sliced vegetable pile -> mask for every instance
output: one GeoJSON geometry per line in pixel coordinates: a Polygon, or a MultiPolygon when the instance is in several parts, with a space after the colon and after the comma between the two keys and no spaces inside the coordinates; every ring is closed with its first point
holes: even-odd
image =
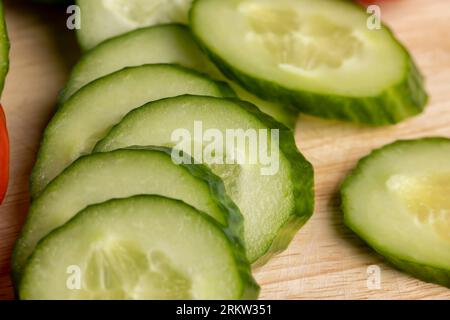
{"type": "Polygon", "coordinates": [[[363,159],[355,170],[346,180],[341,191],[343,211],[346,225],[395,266],[422,279],[450,287],[450,143],[450,139],[440,138],[429,138],[420,140],[400,141],[375,151],[369,156],[363,159]]]}
{"type": "MultiPolygon", "coordinates": [[[[0,104],[0,205],[4,199],[7,190],[9,177],[9,142],[6,119],[2,106],[0,104]]],[[[5,80],[9,67],[9,43],[3,11],[3,4],[0,0],[0,97],[3,90],[5,80]]]]}
{"type": "MultiPolygon", "coordinates": [[[[82,26],[78,33],[81,47],[89,49],[74,68],[60,98],[59,107],[45,131],[31,179],[32,206],[14,251],[13,272],[19,295],[23,299],[256,299],[259,289],[250,272],[250,266],[263,264],[273,255],[285,249],[294,235],[312,214],[314,205],[313,168],[297,149],[292,131],[278,120],[292,127],[298,110],[318,116],[380,125],[395,123],[422,111],[427,98],[420,75],[412,59],[387,28],[375,31],[367,30],[365,13],[361,8],[343,1],[311,0],[268,1],[264,0],[190,0],[168,1],[140,0],[77,0],[82,12],[82,26]],[[215,136],[225,137],[231,132],[240,132],[244,142],[212,150],[203,140],[213,141],[215,136]],[[269,169],[261,157],[255,161],[251,132],[257,132],[259,146],[276,160],[269,169]],[[173,137],[180,130],[188,139],[182,143],[173,137]],[[178,24],[157,24],[189,21],[192,29],[178,24]],[[68,273],[72,272],[74,288],[68,285],[68,273]],[[182,155],[184,165],[176,161],[174,154],[182,155]],[[204,161],[204,154],[212,155],[214,161],[204,161]],[[242,162],[227,163],[237,158],[242,162]]],[[[366,178],[353,190],[351,186],[358,180],[356,174],[343,188],[347,221],[362,221],[358,228],[373,239],[384,235],[370,217],[383,202],[359,208],[352,202],[372,194],[366,178]]],[[[437,252],[435,260],[414,256],[415,261],[444,270],[448,265],[447,257],[437,252]]],[[[400,242],[387,251],[408,262],[400,242]]],[[[388,223],[397,216],[385,210],[382,221],[388,223]]],[[[387,242],[380,248],[389,248],[392,239],[384,237],[387,242]]],[[[448,247],[448,242],[441,241],[442,248],[448,247]]]]}
{"type": "Polygon", "coordinates": [[[154,194],[182,200],[214,218],[224,226],[230,226],[239,237],[242,233],[242,219],[240,211],[228,197],[224,190],[223,182],[204,166],[196,165],[174,165],[171,156],[171,149],[151,147],[143,149],[129,149],[103,153],[97,153],[80,158],[49,184],[45,190],[31,205],[27,221],[23,229],[22,234],[16,245],[13,260],[14,279],[19,279],[26,261],[39,241],[51,231],[62,225],[87,206],[116,198],[125,198],[136,195],[147,194],[154,194]]]}
{"type": "Polygon", "coordinates": [[[94,81],[85,86],[60,107],[46,128],[31,179],[31,192],[33,197],[39,194],[48,183],[60,173],[66,167],[80,156],[91,152],[98,141],[107,134],[110,129],[121,120],[124,115],[148,102],[168,97],[189,94],[229,97],[234,95],[233,91],[225,84],[213,81],[194,71],[174,65],[159,65],[155,64],[127,68],[111,74],[94,81]]]}

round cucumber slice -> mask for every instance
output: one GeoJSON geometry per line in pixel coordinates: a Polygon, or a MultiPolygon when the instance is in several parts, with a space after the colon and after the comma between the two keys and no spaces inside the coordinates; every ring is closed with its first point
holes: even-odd
{"type": "Polygon", "coordinates": [[[450,139],[442,138],[429,138],[420,140],[400,141],[377,150],[360,162],[352,174],[346,179],[341,190],[342,206],[346,225],[378,252],[397,267],[421,279],[450,287],[450,139]]]}
{"type": "Polygon", "coordinates": [[[226,194],[222,181],[205,167],[196,165],[175,165],[171,157],[171,149],[151,147],[145,149],[135,150],[119,150],[114,152],[95,154],[83,157],[75,162],[49,184],[39,197],[34,200],[30,208],[27,220],[15,248],[13,258],[13,271],[16,282],[20,279],[21,273],[26,261],[39,241],[50,232],[72,218],[75,214],[89,205],[116,198],[126,198],[134,195],[147,194],[156,194],[181,200],[208,214],[222,224],[233,230],[238,237],[242,237],[242,219],[239,210],[226,194]]]}
{"type": "Polygon", "coordinates": [[[113,200],[87,208],[66,224],[52,233],[40,242],[27,265],[19,290],[20,299],[39,300],[61,300],[132,299],[136,300],[155,299],[257,299],[259,289],[252,276],[242,247],[221,228],[213,219],[183,202],[156,196],[137,196],[132,198],[113,200]]]}
{"type": "Polygon", "coordinates": [[[8,72],[9,66],[9,47],[10,49],[9,42],[4,15],[3,3],[0,0],[0,95],[2,93],[5,81],[6,76],[8,72]]]}
{"type": "Polygon", "coordinates": [[[77,0],[76,2],[81,10],[81,27],[77,32],[78,37],[81,47],[86,50],[94,47],[105,40],[138,28],[148,26],[171,22],[180,23],[187,23],[188,19],[188,13],[192,0],[87,0],[77,0]]]}
{"type": "MultiPolygon", "coordinates": [[[[169,24],[145,28],[133,31],[123,35],[107,40],[85,54],[73,69],[66,86],[62,93],[60,100],[63,102],[81,88],[92,81],[106,75],[126,67],[157,63],[174,63],[206,73],[217,79],[226,80],[223,76],[202,52],[195,42],[191,33],[185,25],[169,24]]],[[[264,112],[291,127],[295,126],[298,112],[291,108],[263,100],[243,89],[235,83],[229,83],[242,99],[247,100],[256,105],[264,112]]]]}
{"type": "Polygon", "coordinates": [[[234,96],[233,92],[226,84],[214,81],[200,74],[180,66],[161,64],[127,68],[99,79],[86,86],[59,108],[44,133],[36,164],[33,170],[31,178],[31,193],[34,198],[46,185],[66,167],[81,155],[90,153],[97,142],[128,112],[150,101],[188,93],[217,96],[234,96]]]}
{"type": "Polygon", "coordinates": [[[195,96],[180,96],[148,104],[129,113],[96,147],[95,151],[108,151],[133,145],[157,145],[174,146],[190,154],[199,162],[206,162],[215,174],[223,179],[227,193],[238,206],[244,217],[244,236],[248,258],[252,262],[264,263],[272,255],[286,248],[296,231],[306,222],[313,212],[313,170],[311,165],[298,151],[291,131],[264,114],[251,104],[237,100],[195,96]],[[224,148],[212,148],[210,143],[202,143],[202,139],[212,139],[219,143],[219,137],[205,138],[212,132],[223,137],[224,148]],[[174,142],[173,134],[182,130],[189,135],[184,143],[174,142]],[[262,157],[255,157],[257,151],[264,153],[265,145],[270,150],[272,161],[262,161],[262,157]],[[225,138],[230,132],[244,139],[243,143],[228,144],[233,138],[225,138]],[[220,159],[214,158],[209,161],[201,156],[215,153],[220,159]],[[221,159],[234,159],[233,154],[242,155],[241,161],[226,161],[221,159]],[[264,175],[261,169],[271,167],[275,170],[264,175]],[[272,141],[278,129],[279,139],[277,144],[272,141]],[[251,139],[252,134],[260,136],[259,140],[251,139]],[[241,134],[235,133],[241,129],[241,134]]]}
{"type": "Polygon", "coordinates": [[[222,71],[250,91],[264,98],[295,106],[302,112],[326,118],[334,118],[377,125],[393,124],[421,112],[428,98],[422,84],[422,78],[408,52],[396,39],[387,27],[371,30],[367,25],[368,16],[362,8],[348,1],[311,0],[234,0],[230,1],[212,0],[197,0],[193,5],[190,22],[193,31],[199,42],[222,71]]]}

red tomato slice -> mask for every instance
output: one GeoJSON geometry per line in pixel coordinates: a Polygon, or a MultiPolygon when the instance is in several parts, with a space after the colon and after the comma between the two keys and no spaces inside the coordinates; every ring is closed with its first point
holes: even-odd
{"type": "Polygon", "coordinates": [[[4,114],[2,106],[0,104],[0,204],[1,204],[5,196],[7,189],[8,185],[9,173],[9,140],[7,131],[5,114],[4,114]]]}

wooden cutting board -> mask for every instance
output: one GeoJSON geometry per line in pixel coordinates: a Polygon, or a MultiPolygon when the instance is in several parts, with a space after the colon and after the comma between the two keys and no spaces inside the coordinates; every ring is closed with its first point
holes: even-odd
{"type": "MultiPolygon", "coordinates": [[[[342,223],[337,194],[341,181],[358,160],[373,149],[398,139],[432,136],[450,136],[450,0],[386,0],[381,2],[382,16],[411,51],[427,79],[427,85],[431,98],[429,105],[424,114],[396,126],[377,129],[331,121],[327,121],[305,116],[300,117],[296,131],[298,145],[315,167],[317,201],[315,215],[297,235],[288,250],[273,259],[265,266],[256,270],[255,275],[262,287],[261,299],[450,299],[450,289],[422,282],[395,270],[347,230],[342,223]],[[381,276],[380,289],[368,285],[368,266],[378,266],[381,276]]],[[[0,299],[13,299],[13,291],[10,279],[10,259],[12,247],[26,215],[29,202],[28,179],[39,144],[41,133],[54,110],[58,92],[62,87],[70,69],[79,56],[74,34],[65,28],[65,8],[56,8],[29,4],[25,1],[11,0],[6,2],[6,15],[11,43],[11,66],[2,100],[6,110],[11,142],[11,179],[7,197],[0,209],[0,299]]]]}

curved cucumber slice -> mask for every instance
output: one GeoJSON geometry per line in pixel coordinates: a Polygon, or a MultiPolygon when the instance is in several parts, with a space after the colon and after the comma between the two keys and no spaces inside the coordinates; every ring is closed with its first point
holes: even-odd
{"type": "Polygon", "coordinates": [[[5,81],[6,76],[9,68],[9,42],[4,15],[3,3],[4,2],[0,1],[0,94],[2,93],[5,81]]]}
{"type": "Polygon", "coordinates": [[[303,112],[326,118],[334,118],[378,125],[395,123],[421,112],[428,99],[422,84],[422,79],[409,54],[385,26],[378,30],[370,30],[367,25],[367,14],[358,6],[347,1],[311,0],[284,0],[280,1],[258,0],[199,0],[194,3],[191,13],[191,27],[198,40],[225,74],[261,97],[293,105],[303,112]]]}
{"type": "Polygon", "coordinates": [[[156,196],[138,196],[132,198],[113,200],[85,209],[69,222],[46,237],[38,246],[27,265],[19,290],[19,298],[32,300],[71,299],[137,299],[257,299],[259,289],[252,277],[249,265],[246,261],[242,247],[221,228],[213,219],[180,201],[156,196]],[[80,281],[78,290],[76,276],[80,281]]]}
{"type": "MultiPolygon", "coordinates": [[[[218,79],[225,80],[223,76],[201,51],[195,42],[189,30],[186,26],[174,24],[168,24],[136,30],[109,40],[102,43],[85,54],[74,68],[67,84],[61,96],[61,101],[63,102],[85,85],[96,79],[126,67],[157,63],[174,63],[206,73],[218,79]]],[[[263,100],[250,93],[234,83],[229,83],[242,99],[247,100],[258,106],[264,112],[289,126],[293,127],[297,118],[297,112],[281,105],[263,100]]]]}
{"type": "MultiPolygon", "coordinates": [[[[60,99],[63,103],[78,90],[89,83],[97,79],[127,67],[138,66],[145,64],[166,63],[173,63],[208,73],[215,68],[203,54],[194,41],[187,27],[175,24],[169,24],[136,30],[128,33],[108,40],[102,43],[82,56],[80,60],[73,69],[60,99]]],[[[99,1],[89,1],[90,3],[99,1]]]]}
{"type": "Polygon", "coordinates": [[[311,165],[298,151],[291,131],[262,113],[255,107],[243,101],[195,96],[181,96],[150,103],[128,114],[96,147],[95,151],[107,151],[134,145],[156,145],[175,146],[192,155],[198,162],[205,162],[211,167],[212,171],[224,180],[227,193],[240,209],[244,217],[244,235],[247,251],[247,256],[251,262],[264,263],[271,255],[284,249],[289,243],[294,234],[311,216],[313,209],[313,170],[311,165]],[[178,135],[182,130],[184,134],[184,142],[174,142],[174,134],[178,135]],[[237,155],[241,155],[241,161],[227,161],[223,159],[236,159],[237,155]],[[272,138],[277,134],[275,130],[279,130],[279,142],[272,138]],[[242,142],[233,144],[233,135],[242,142]],[[263,160],[264,150],[271,158],[263,160]],[[213,154],[217,155],[208,161],[207,156],[213,154]],[[264,174],[262,168],[270,169],[264,174]],[[211,140],[202,144],[202,139],[211,140]]]}
{"type": "Polygon", "coordinates": [[[234,96],[232,90],[225,84],[213,81],[197,73],[185,68],[171,65],[147,65],[139,67],[128,68],[102,78],[86,86],[64,104],[57,112],[45,130],[44,137],[39,152],[37,162],[33,170],[31,178],[31,190],[32,196],[36,196],[44,187],[66,167],[81,155],[90,153],[97,142],[128,112],[150,101],[188,93],[217,96],[234,96]]]}
{"type": "Polygon", "coordinates": [[[188,13],[192,0],[86,0],[76,0],[77,4],[81,10],[81,21],[82,27],[77,32],[78,37],[81,47],[86,50],[90,49],[105,40],[138,28],[171,22],[180,23],[188,23],[188,13]]]}
{"type": "Polygon", "coordinates": [[[450,139],[440,138],[429,138],[420,140],[400,141],[377,150],[360,162],[355,170],[346,180],[341,190],[342,204],[346,225],[389,261],[399,268],[419,278],[450,287],[450,139]]]}
{"type": "Polygon", "coordinates": [[[74,163],[48,185],[39,197],[32,203],[27,220],[14,250],[13,265],[14,276],[17,282],[27,259],[39,241],[51,231],[65,223],[86,206],[116,198],[123,198],[143,194],[156,194],[181,200],[208,214],[225,226],[230,226],[240,236],[242,223],[240,214],[238,209],[225,193],[222,181],[203,166],[185,165],[178,166],[173,163],[170,149],[157,148],[153,147],[146,150],[119,150],[111,153],[95,154],[81,158],[74,163]]]}

